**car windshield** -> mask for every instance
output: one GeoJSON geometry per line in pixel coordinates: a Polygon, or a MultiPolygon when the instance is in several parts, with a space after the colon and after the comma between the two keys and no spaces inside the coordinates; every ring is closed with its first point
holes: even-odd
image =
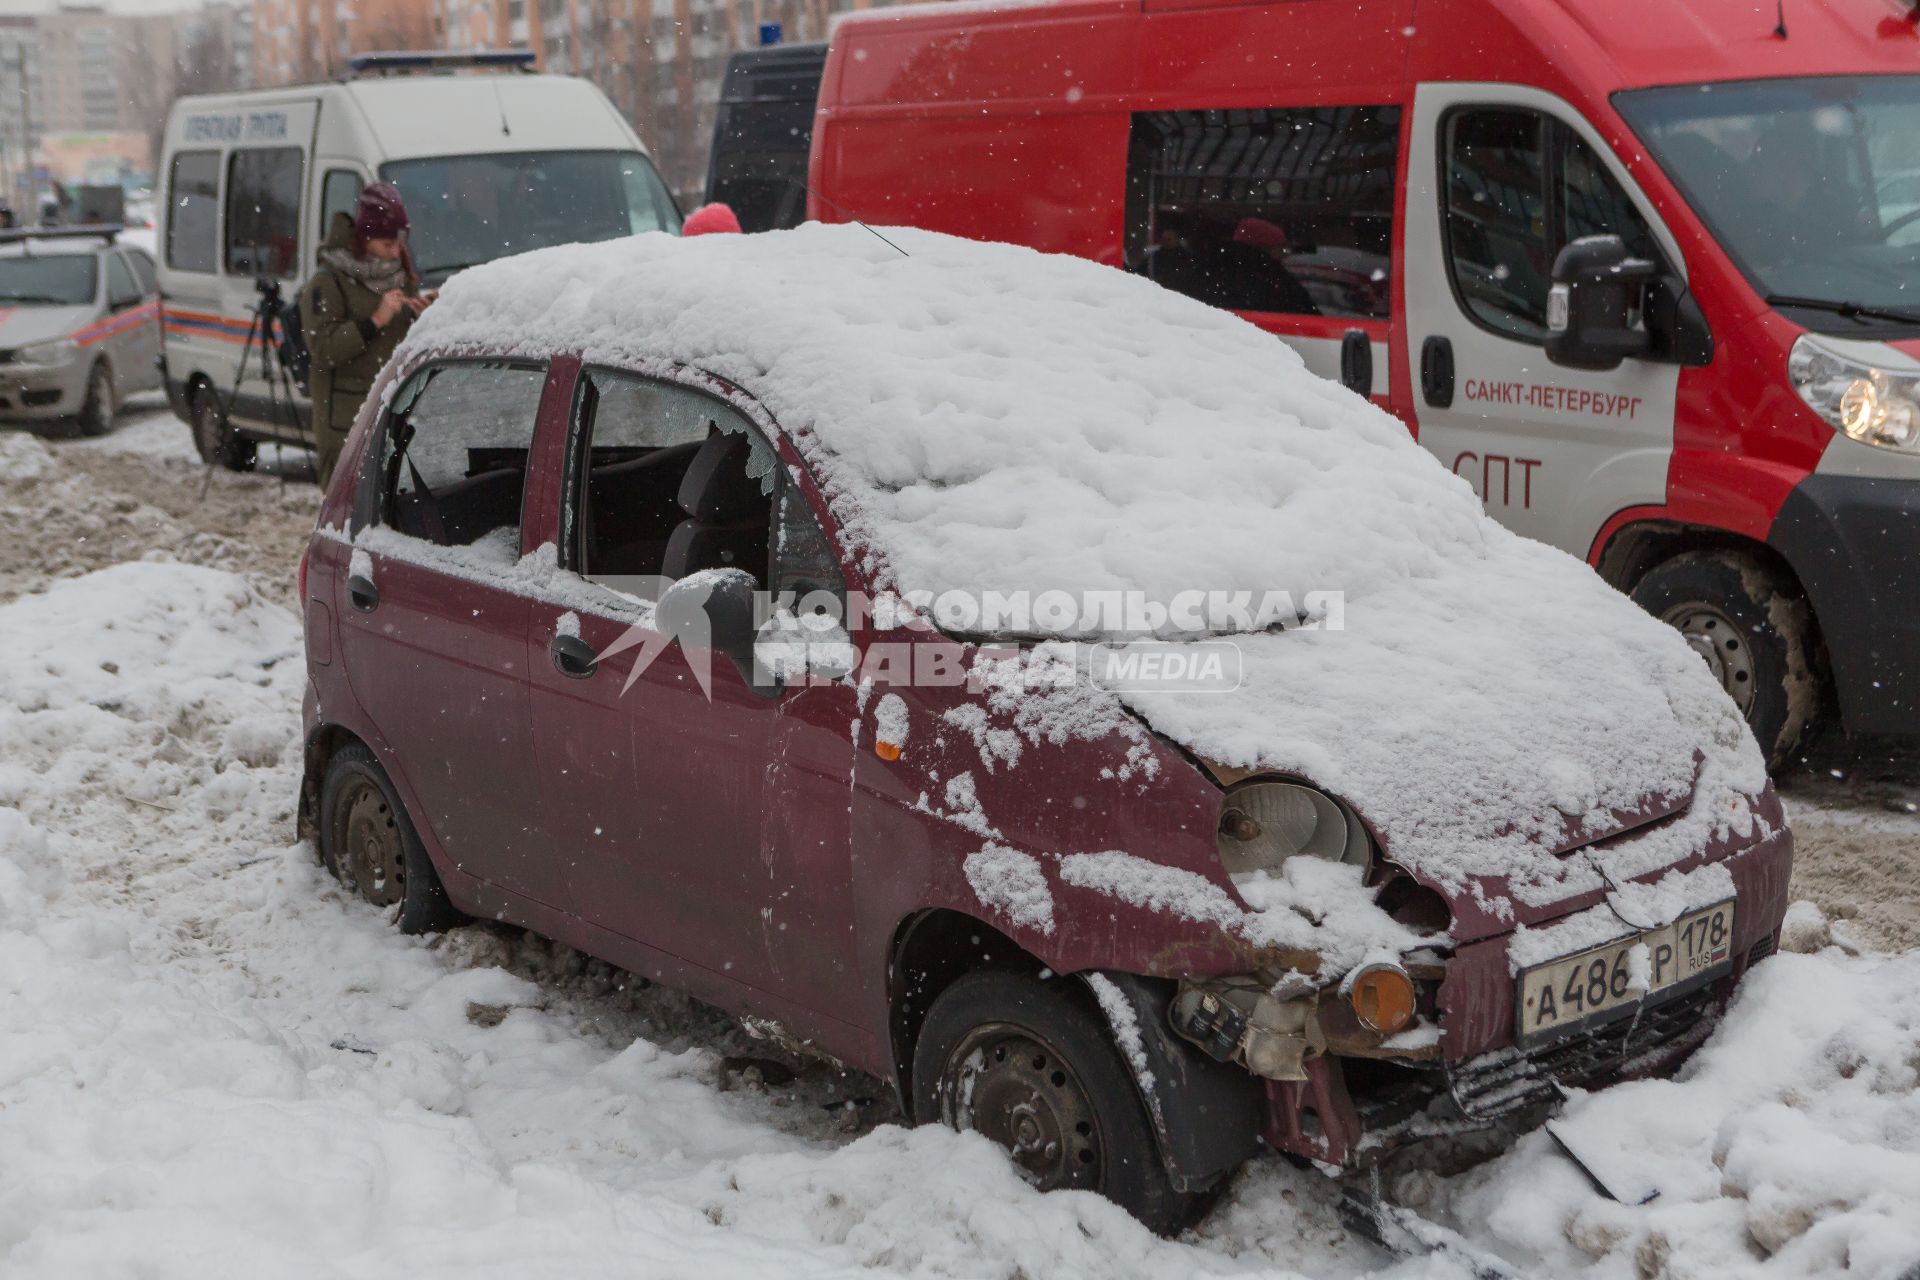
{"type": "Polygon", "coordinates": [[[0,303],[11,305],[84,305],[94,301],[97,276],[95,256],[61,253],[0,258],[0,303]]]}
{"type": "Polygon", "coordinates": [[[1920,312],[1920,75],[1786,79],[1637,90],[1615,95],[1618,109],[1763,296],[1847,307],[1847,327],[1877,318],[1856,318],[1857,310],[1892,309],[1896,314],[1920,312]]]}
{"type": "Polygon", "coordinates": [[[677,231],[682,218],[648,158],[634,152],[582,151],[471,155],[395,162],[382,166],[382,176],[402,192],[411,220],[410,243],[416,269],[434,285],[456,270],[504,256],[558,244],[607,240],[653,230],[677,231]]]}

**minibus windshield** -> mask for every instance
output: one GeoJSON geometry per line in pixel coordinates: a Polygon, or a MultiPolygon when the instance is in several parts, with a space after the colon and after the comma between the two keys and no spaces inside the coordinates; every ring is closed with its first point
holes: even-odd
{"type": "Polygon", "coordinates": [[[1867,76],[1767,80],[1625,91],[1614,96],[1615,105],[1755,287],[1778,306],[1801,309],[1812,328],[1851,329],[1872,323],[1911,324],[1920,311],[1920,76],[1867,76]]]}
{"type": "Polygon", "coordinates": [[[500,257],[558,244],[607,240],[652,230],[677,231],[682,218],[648,158],[635,152],[580,151],[466,155],[392,162],[382,166],[382,176],[400,190],[410,216],[409,243],[416,269],[429,284],[438,284],[455,271],[500,257]]]}
{"type": "Polygon", "coordinates": [[[91,254],[53,254],[49,255],[0,258],[0,305],[83,305],[94,302],[97,276],[96,258],[91,254]]]}

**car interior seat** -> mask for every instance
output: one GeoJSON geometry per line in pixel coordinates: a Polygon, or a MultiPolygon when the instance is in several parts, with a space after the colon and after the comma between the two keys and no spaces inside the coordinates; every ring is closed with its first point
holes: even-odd
{"type": "Polygon", "coordinates": [[[743,568],[764,583],[768,565],[771,500],[762,490],[760,480],[747,474],[753,443],[745,433],[724,433],[714,427],[688,467],[677,496],[683,517],[669,538],[660,573],[674,579],[712,568],[743,568]]]}

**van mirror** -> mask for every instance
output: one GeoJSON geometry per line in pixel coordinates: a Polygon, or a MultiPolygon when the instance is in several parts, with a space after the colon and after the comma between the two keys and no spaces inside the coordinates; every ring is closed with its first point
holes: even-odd
{"type": "Polygon", "coordinates": [[[756,661],[758,580],[750,573],[737,567],[701,571],[675,581],[663,591],[656,607],[656,624],[660,631],[691,649],[705,649],[730,659],[749,688],[769,696],[778,691],[778,680],[756,661]]]}
{"type": "Polygon", "coordinates": [[[1616,368],[1625,357],[1645,354],[1650,348],[1650,337],[1642,319],[1642,300],[1646,285],[1658,273],[1654,262],[1629,256],[1623,239],[1616,235],[1583,237],[1566,245],[1555,258],[1547,308],[1546,354],[1557,365],[1600,372],[1616,368]]]}

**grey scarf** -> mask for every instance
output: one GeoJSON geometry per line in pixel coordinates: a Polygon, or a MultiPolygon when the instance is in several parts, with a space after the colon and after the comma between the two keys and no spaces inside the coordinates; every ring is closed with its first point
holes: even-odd
{"type": "Polygon", "coordinates": [[[403,288],[408,281],[403,259],[358,258],[345,248],[330,248],[322,251],[319,257],[322,265],[357,281],[375,293],[384,293],[393,289],[403,288]]]}

